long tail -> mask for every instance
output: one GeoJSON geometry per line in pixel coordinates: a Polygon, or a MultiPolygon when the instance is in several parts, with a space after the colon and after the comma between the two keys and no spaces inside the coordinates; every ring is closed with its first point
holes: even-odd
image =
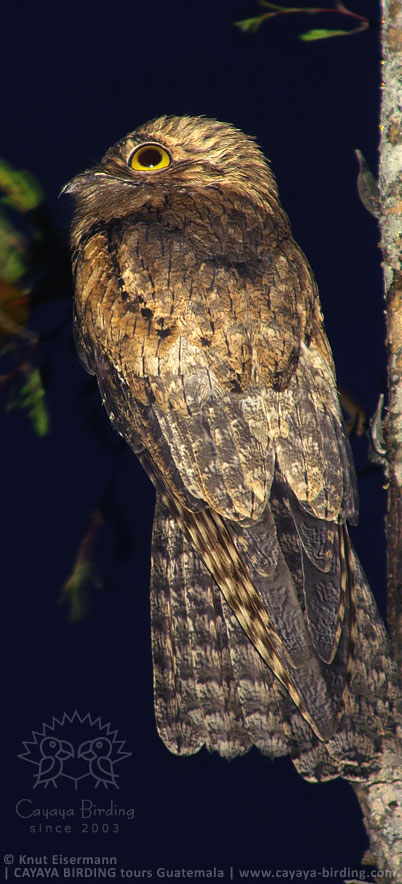
{"type": "Polygon", "coordinates": [[[154,671],[155,709],[158,731],[166,746],[175,754],[193,754],[203,746],[228,758],[244,753],[254,745],[264,754],[273,757],[289,754],[301,775],[312,781],[330,779],[340,775],[361,780],[375,765],[380,752],[383,734],[393,732],[401,719],[395,704],[398,695],[396,671],[390,655],[388,639],[370,589],[354,551],[349,552],[356,612],[353,668],[344,702],[344,713],[333,736],[324,742],[318,738],[291,699],[289,694],[254,647],[205,565],[196,554],[162,500],[157,497],[153,536],[151,598],[152,637],[154,671]]]}

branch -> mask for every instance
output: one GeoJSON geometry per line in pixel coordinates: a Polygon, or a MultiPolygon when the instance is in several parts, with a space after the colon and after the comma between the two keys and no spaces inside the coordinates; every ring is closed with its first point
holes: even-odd
{"type": "Polygon", "coordinates": [[[255,33],[261,26],[265,22],[279,15],[294,14],[304,14],[311,15],[327,13],[333,13],[357,20],[358,24],[355,27],[348,30],[337,30],[325,28],[313,29],[304,33],[299,35],[299,39],[306,42],[324,39],[331,37],[352,35],[367,29],[370,27],[370,22],[367,18],[356,13],[346,7],[341,0],[334,0],[334,5],[330,7],[295,7],[283,6],[268,0],[259,0],[259,5],[269,9],[270,11],[254,17],[235,22],[235,26],[239,28],[241,31],[255,33]]]}

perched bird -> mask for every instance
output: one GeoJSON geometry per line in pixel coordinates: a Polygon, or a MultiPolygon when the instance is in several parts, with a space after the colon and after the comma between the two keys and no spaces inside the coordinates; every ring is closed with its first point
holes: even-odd
{"type": "Polygon", "coordinates": [[[89,773],[96,781],[95,789],[101,784],[107,789],[111,785],[118,789],[116,775],[113,768],[113,762],[111,758],[112,750],[112,745],[110,740],[106,737],[98,737],[98,738],[83,742],[78,748],[77,757],[82,758],[89,762],[89,773]]]}
{"type": "Polygon", "coordinates": [[[316,283],[306,257],[294,240],[269,165],[253,140],[229,124],[203,118],[164,116],[140,126],[108,150],[101,162],[74,178],[63,190],[73,195],[76,206],[72,229],[72,249],[75,284],[75,338],[83,366],[97,378],[103,401],[113,425],[133,449],[157,489],[152,548],[151,608],[156,722],[161,737],[172,753],[192,754],[204,746],[231,759],[254,745],[271,757],[289,753],[301,774],[312,781],[340,775],[361,779],[376,765],[383,734],[395,730],[396,675],[381,618],[348,537],[347,520],[357,521],[357,499],[354,469],[338,403],[333,360],[324,329],[316,283]]]}
{"type": "Polygon", "coordinates": [[[42,756],[40,760],[33,788],[43,785],[46,789],[50,782],[57,789],[56,781],[63,773],[63,764],[66,759],[74,757],[74,748],[69,741],[59,739],[55,737],[44,737],[40,743],[39,749],[42,756]]]}

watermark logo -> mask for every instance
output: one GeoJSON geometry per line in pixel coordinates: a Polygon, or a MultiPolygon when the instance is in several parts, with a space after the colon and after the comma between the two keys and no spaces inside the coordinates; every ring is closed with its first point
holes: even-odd
{"type": "Polygon", "coordinates": [[[110,723],[102,724],[100,717],[94,718],[88,713],[82,716],[75,710],[71,715],[65,713],[59,718],[53,716],[51,724],[43,723],[41,731],[32,731],[32,740],[23,741],[24,751],[17,756],[33,766],[33,789],[57,789],[68,784],[76,790],[83,784],[92,785],[97,789],[119,789],[119,779],[118,764],[133,753],[124,750],[125,740],[118,740],[118,730],[112,730],[110,723]]]}

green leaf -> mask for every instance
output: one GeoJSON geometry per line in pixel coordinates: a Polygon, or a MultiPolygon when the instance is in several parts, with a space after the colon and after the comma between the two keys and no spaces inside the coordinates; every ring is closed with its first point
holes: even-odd
{"type": "Polygon", "coordinates": [[[68,602],[69,606],[69,623],[81,622],[87,616],[88,606],[88,587],[91,583],[100,589],[101,583],[93,571],[93,567],[90,560],[78,560],[70,577],[63,586],[59,600],[59,605],[68,602]]]}
{"type": "Polygon", "coordinates": [[[284,6],[279,5],[275,3],[270,2],[270,0],[259,0],[259,5],[273,10],[286,13],[290,11],[292,12],[296,11],[304,11],[304,8],[296,9],[284,6]]]}
{"type": "Polygon", "coordinates": [[[272,13],[268,13],[260,16],[239,21],[234,23],[240,30],[244,32],[253,33],[257,32],[260,27],[267,18],[271,17],[272,13]]]}
{"type": "Polygon", "coordinates": [[[27,408],[36,433],[40,436],[44,436],[49,432],[50,426],[50,419],[46,404],[45,394],[40,373],[38,368],[33,368],[28,375],[26,383],[22,388],[21,392],[24,397],[23,403],[23,407],[27,408]]]}
{"type": "Polygon", "coordinates": [[[40,373],[38,368],[32,368],[26,375],[25,383],[11,401],[6,405],[7,411],[17,408],[27,410],[35,431],[40,436],[46,435],[50,429],[50,419],[46,404],[45,393],[42,383],[40,373]]]}
{"type": "Polygon", "coordinates": [[[92,512],[87,530],[81,541],[73,569],[71,575],[63,585],[59,601],[59,605],[67,601],[69,605],[69,622],[76,622],[83,619],[87,614],[89,586],[92,584],[98,589],[102,588],[102,583],[95,570],[93,559],[93,547],[98,541],[100,531],[105,523],[101,510],[97,508],[92,512]]]}
{"type": "Polygon", "coordinates": [[[4,254],[3,251],[0,247],[0,258],[1,276],[9,282],[12,283],[16,283],[24,275],[27,270],[27,263],[23,254],[17,251],[13,252],[4,250],[4,254]]]}
{"type": "Polygon", "coordinates": [[[339,36],[343,36],[348,34],[350,32],[343,30],[319,29],[313,29],[311,30],[299,35],[299,39],[306,42],[320,40],[332,37],[339,36]]]}
{"type": "Polygon", "coordinates": [[[16,170],[9,164],[4,159],[0,158],[0,189],[6,195],[2,197],[2,202],[23,213],[31,210],[37,207],[43,201],[43,192],[35,177],[27,170],[16,170]]]}
{"type": "Polygon", "coordinates": [[[15,283],[23,276],[27,269],[27,262],[25,256],[27,245],[24,238],[6,216],[5,212],[0,210],[0,278],[6,279],[10,282],[15,283]]]}

